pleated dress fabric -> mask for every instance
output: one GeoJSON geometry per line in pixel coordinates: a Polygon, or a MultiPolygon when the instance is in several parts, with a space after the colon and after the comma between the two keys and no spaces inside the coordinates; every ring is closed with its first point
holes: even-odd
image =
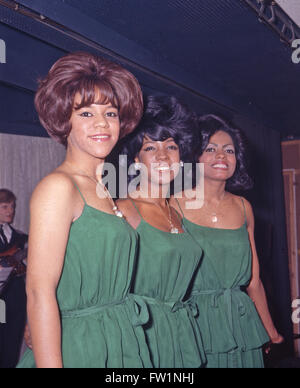
{"type": "Polygon", "coordinates": [[[252,252],[249,239],[246,220],[243,226],[238,229],[222,229],[200,226],[188,220],[183,215],[183,223],[189,232],[199,244],[200,249],[204,251],[203,257],[188,299],[193,303],[197,304],[200,313],[196,319],[203,338],[207,362],[206,368],[264,368],[262,345],[270,341],[253,302],[244,290],[250,283],[252,275],[252,252]]]}
{"type": "MultiPolygon", "coordinates": [[[[85,204],[82,215],[71,226],[65,257],[64,267],[57,291],[57,299],[61,313],[62,325],[62,352],[63,364],[65,368],[140,368],[152,366],[143,328],[143,324],[147,323],[149,316],[145,302],[137,296],[129,293],[135,266],[137,243],[137,234],[125,220],[113,215],[105,213],[87,205],[83,197],[85,204]]],[[[18,368],[35,368],[35,362],[32,350],[28,350],[19,364],[18,368]]]]}
{"type": "Polygon", "coordinates": [[[134,202],[133,203],[141,217],[141,222],[136,230],[139,235],[139,248],[136,273],[133,284],[133,292],[141,296],[148,306],[150,317],[149,323],[144,328],[154,368],[201,368],[206,362],[201,336],[195,318],[198,314],[197,306],[191,302],[184,302],[185,296],[200,262],[202,255],[198,245],[188,233],[174,234],[157,229],[144,220],[134,202]]]}

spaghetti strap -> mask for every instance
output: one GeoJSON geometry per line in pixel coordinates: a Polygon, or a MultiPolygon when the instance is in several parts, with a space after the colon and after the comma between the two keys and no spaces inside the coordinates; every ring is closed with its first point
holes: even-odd
{"type": "Polygon", "coordinates": [[[85,205],[87,205],[87,203],[78,186],[74,180],[72,178],[72,181],[74,185],[77,189],[85,205]]]}
{"type": "Polygon", "coordinates": [[[243,202],[244,213],[245,219],[245,223],[247,223],[247,215],[245,205],[243,198],[241,198],[242,204],[243,202]]]}
{"type": "Polygon", "coordinates": [[[181,213],[183,218],[185,217],[184,213],[177,198],[175,198],[176,201],[181,213]]]}
{"type": "Polygon", "coordinates": [[[177,216],[179,221],[180,221],[181,226],[184,230],[183,226],[183,222],[181,214],[174,208],[173,208],[177,216]]]}
{"type": "Polygon", "coordinates": [[[142,220],[143,218],[138,208],[135,203],[135,201],[131,198],[129,197],[130,200],[137,211],[139,215],[141,218],[142,220]]]}

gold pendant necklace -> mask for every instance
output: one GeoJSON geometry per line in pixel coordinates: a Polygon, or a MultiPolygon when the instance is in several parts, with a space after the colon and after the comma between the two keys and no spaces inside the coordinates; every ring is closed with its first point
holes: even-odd
{"type": "MultiPolygon", "coordinates": [[[[166,201],[166,202],[168,210],[169,217],[165,217],[167,218],[170,225],[170,233],[173,234],[179,234],[179,232],[178,228],[175,227],[172,221],[172,218],[170,206],[167,200],[166,201]]],[[[166,216],[165,212],[163,210],[158,204],[154,202],[154,203],[161,211],[164,215],[165,216],[166,216]]]]}
{"type": "Polygon", "coordinates": [[[212,217],[211,220],[213,223],[217,223],[218,222],[218,218],[216,213],[212,213],[212,217]]]}
{"type": "MultiPolygon", "coordinates": [[[[216,223],[219,221],[219,216],[218,218],[217,210],[218,210],[220,205],[223,201],[225,199],[226,193],[225,191],[224,194],[223,198],[222,198],[217,206],[216,211],[211,213],[210,218],[211,216],[211,222],[215,224],[216,223]]],[[[207,205],[206,206],[207,208],[207,205]]]]}

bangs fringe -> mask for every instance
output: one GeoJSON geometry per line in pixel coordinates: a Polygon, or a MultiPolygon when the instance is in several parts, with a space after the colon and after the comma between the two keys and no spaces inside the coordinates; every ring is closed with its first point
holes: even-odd
{"type": "Polygon", "coordinates": [[[106,105],[110,103],[115,108],[119,109],[119,105],[117,99],[113,90],[111,86],[108,82],[104,81],[94,80],[96,79],[83,79],[79,84],[77,88],[77,92],[81,95],[81,102],[74,107],[75,111],[85,107],[91,106],[93,104],[106,105]]]}
{"type": "Polygon", "coordinates": [[[147,137],[153,141],[164,141],[170,138],[173,138],[174,136],[174,131],[170,128],[165,127],[157,125],[155,128],[149,128],[143,131],[143,137],[147,137]]]}

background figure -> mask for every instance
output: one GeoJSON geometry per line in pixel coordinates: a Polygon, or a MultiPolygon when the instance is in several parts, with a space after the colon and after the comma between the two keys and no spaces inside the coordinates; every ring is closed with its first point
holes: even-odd
{"type": "Polygon", "coordinates": [[[0,368],[14,368],[18,362],[23,336],[26,318],[26,298],[24,277],[25,275],[25,267],[22,262],[26,255],[26,251],[27,235],[14,229],[11,225],[14,220],[16,204],[16,196],[10,191],[2,188],[0,191],[0,298],[5,302],[6,308],[6,323],[0,324],[0,368]]]}

